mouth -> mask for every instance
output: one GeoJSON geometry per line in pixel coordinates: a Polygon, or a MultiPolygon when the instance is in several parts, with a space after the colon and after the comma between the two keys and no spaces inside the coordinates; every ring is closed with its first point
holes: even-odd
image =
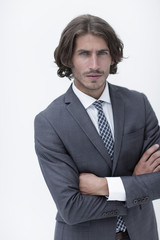
{"type": "Polygon", "coordinates": [[[97,80],[103,75],[101,74],[90,74],[86,75],[87,77],[88,78],[91,80],[97,80]]]}

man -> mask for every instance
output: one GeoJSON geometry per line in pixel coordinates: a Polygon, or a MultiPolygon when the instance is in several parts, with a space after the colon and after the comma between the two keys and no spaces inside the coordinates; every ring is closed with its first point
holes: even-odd
{"type": "Polygon", "coordinates": [[[116,239],[147,240],[158,240],[156,221],[152,201],[152,200],[160,198],[160,153],[159,149],[160,139],[160,131],[157,119],[147,99],[143,94],[120,87],[109,84],[106,80],[110,74],[115,74],[117,70],[117,64],[123,59],[123,45],[110,25],[102,19],[89,15],[82,15],[72,20],[63,31],[59,44],[55,51],[55,61],[59,67],[58,72],[59,77],[67,77],[74,80],[72,85],[66,93],[55,100],[42,112],[35,117],[35,146],[42,172],[57,207],[58,211],[56,218],[55,240],[112,240],[116,239]]]}

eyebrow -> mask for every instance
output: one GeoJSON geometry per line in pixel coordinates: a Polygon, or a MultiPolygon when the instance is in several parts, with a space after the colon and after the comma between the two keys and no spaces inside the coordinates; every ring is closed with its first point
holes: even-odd
{"type": "Polygon", "coordinates": [[[106,49],[102,49],[98,50],[98,52],[101,51],[109,51],[109,49],[107,47],[106,49]]]}
{"type": "MultiPolygon", "coordinates": [[[[80,49],[76,51],[77,53],[84,52],[91,52],[91,50],[84,49],[80,49]]],[[[105,51],[109,52],[109,49],[107,48],[106,49],[102,49],[96,51],[98,52],[105,51]]]]}

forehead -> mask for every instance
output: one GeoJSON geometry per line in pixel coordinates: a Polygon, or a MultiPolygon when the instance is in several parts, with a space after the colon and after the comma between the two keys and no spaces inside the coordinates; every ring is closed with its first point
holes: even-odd
{"type": "Polygon", "coordinates": [[[77,38],[75,42],[75,51],[80,50],[78,49],[90,50],[94,49],[98,50],[103,49],[108,49],[108,47],[106,41],[101,37],[96,35],[90,34],[84,34],[86,35],[82,35],[77,38]]]}

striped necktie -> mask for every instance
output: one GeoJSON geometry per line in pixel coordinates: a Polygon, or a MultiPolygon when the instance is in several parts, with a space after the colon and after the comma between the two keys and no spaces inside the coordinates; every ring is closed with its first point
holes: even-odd
{"type": "MultiPolygon", "coordinates": [[[[114,148],[114,143],[110,127],[108,122],[103,111],[102,105],[103,101],[102,100],[98,100],[93,103],[93,104],[96,109],[97,109],[98,113],[98,123],[99,133],[102,139],[110,157],[113,162],[114,148]]],[[[116,232],[120,232],[120,231],[124,232],[126,231],[126,227],[123,219],[120,215],[119,217],[118,215],[117,220],[116,232]]]]}

